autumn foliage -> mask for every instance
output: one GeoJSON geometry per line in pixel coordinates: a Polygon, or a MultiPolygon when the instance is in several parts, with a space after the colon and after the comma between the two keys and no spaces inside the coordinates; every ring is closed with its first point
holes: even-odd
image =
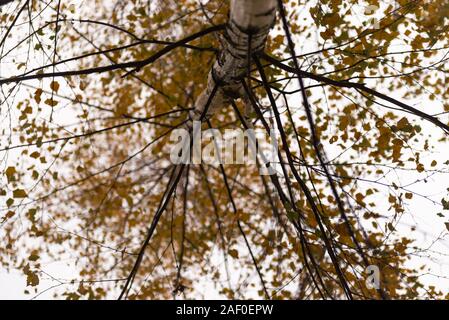
{"type": "Polygon", "coordinates": [[[336,299],[447,299],[447,292],[420,277],[427,272],[425,262],[414,260],[417,254],[436,260],[442,255],[420,241],[421,222],[431,218],[437,222],[430,240],[438,244],[448,232],[447,153],[449,98],[448,58],[449,38],[448,21],[449,1],[356,1],[350,0],[284,1],[263,51],[251,56],[250,68],[242,80],[254,112],[245,115],[245,100],[237,99],[218,110],[202,127],[221,130],[276,127],[280,133],[276,175],[259,175],[258,165],[186,165],[179,176],[170,160],[170,133],[183,125],[206,84],[209,71],[221,51],[229,10],[229,1],[214,0],[204,1],[23,1],[16,0],[0,7],[1,33],[1,92],[0,269],[17,270],[27,278],[22,288],[32,297],[55,285],[48,293],[59,298],[80,299],[126,298],[131,299],[205,298],[336,299]],[[73,272],[71,278],[62,278],[48,271],[53,261],[65,261],[73,272]],[[369,265],[380,269],[380,286],[376,289],[366,282],[369,265]],[[435,180],[441,188],[423,193],[429,180],[435,180]],[[160,216],[147,244],[148,232],[158,212],[160,216]]]}

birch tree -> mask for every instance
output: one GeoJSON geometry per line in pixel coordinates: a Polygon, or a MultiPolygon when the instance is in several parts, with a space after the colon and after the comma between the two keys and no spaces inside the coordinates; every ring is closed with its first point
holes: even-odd
{"type": "Polygon", "coordinates": [[[2,132],[0,152],[3,176],[0,187],[1,267],[8,271],[19,270],[24,276],[23,292],[31,297],[54,297],[73,299],[250,298],[279,299],[406,299],[447,297],[442,282],[446,266],[444,248],[448,229],[447,154],[444,150],[449,130],[448,121],[447,59],[449,40],[446,26],[449,1],[289,1],[271,0],[93,1],[89,3],[62,0],[46,1],[1,1],[0,71],[2,132]],[[277,132],[277,142],[272,152],[275,160],[268,163],[264,152],[258,153],[255,164],[171,163],[170,154],[173,150],[172,132],[181,129],[190,134],[184,143],[192,148],[195,122],[199,122],[201,131],[214,129],[225,136],[227,130],[277,132]],[[260,175],[263,166],[271,167],[272,174],[260,175]]]}

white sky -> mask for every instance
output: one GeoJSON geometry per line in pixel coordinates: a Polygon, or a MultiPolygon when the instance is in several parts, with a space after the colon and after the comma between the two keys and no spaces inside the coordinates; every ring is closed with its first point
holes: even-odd
{"type": "MultiPolygon", "coordinates": [[[[415,196],[407,209],[413,214],[405,213],[398,228],[398,235],[410,236],[410,225],[417,224],[421,230],[414,233],[419,247],[426,248],[430,246],[433,251],[430,258],[414,256],[409,264],[416,266],[425,262],[430,269],[430,273],[421,279],[426,283],[431,284],[449,293],[449,279],[444,277],[449,274],[449,243],[444,223],[449,221],[449,213],[444,218],[436,216],[438,212],[442,212],[441,208],[430,203],[423,198],[415,196]],[[444,239],[433,244],[433,240],[443,233],[444,239]]],[[[21,271],[8,271],[0,269],[0,299],[30,299],[34,294],[24,295],[26,279],[21,271]]],[[[449,187],[449,181],[446,175],[439,174],[429,178],[427,183],[422,183],[412,186],[411,190],[416,193],[425,195],[439,201],[449,193],[445,189],[449,187]]],[[[65,261],[51,261],[43,264],[43,270],[54,278],[66,279],[79,278],[72,260],[65,261]]],[[[40,278],[41,282],[37,288],[39,292],[49,289],[37,298],[50,299],[57,288],[50,289],[58,283],[47,276],[42,275],[40,278]]],[[[428,159],[423,159],[424,164],[429,164],[434,158],[440,165],[449,159],[449,153],[447,145],[440,144],[433,142],[439,152],[428,159]]],[[[406,101],[411,105],[428,110],[435,110],[435,114],[441,107],[441,102],[431,102],[423,96],[415,101],[406,101]]],[[[69,122],[73,115],[65,108],[63,112],[55,113],[56,123],[69,122]]],[[[430,137],[438,136],[440,131],[420,120],[423,130],[430,137]]],[[[15,68],[11,68],[12,64],[1,63],[0,70],[0,76],[3,77],[7,74],[13,74],[17,72],[15,68]]],[[[405,184],[416,176],[401,172],[400,180],[405,184]]],[[[26,96],[27,89],[23,88],[14,100],[18,101],[26,96]]],[[[385,198],[378,198],[378,207],[387,206],[385,198]]],[[[388,92],[394,97],[401,100],[401,92],[388,92]]],[[[1,110],[1,120],[5,117],[5,111],[1,110]]],[[[62,94],[66,90],[70,94],[67,88],[61,87],[62,94]]],[[[328,149],[329,155],[331,158],[333,149],[328,149]]],[[[4,121],[1,125],[6,125],[4,121]]]]}

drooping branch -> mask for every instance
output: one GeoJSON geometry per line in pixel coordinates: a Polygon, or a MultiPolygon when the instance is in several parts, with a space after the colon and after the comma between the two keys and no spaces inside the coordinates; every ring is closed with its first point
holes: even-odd
{"type": "MultiPolygon", "coordinates": [[[[272,0],[231,0],[230,17],[226,28],[221,51],[209,74],[207,86],[195,102],[195,107],[190,113],[190,120],[186,125],[191,133],[192,123],[195,119],[199,121],[207,120],[217,110],[233,99],[240,96],[241,88],[241,79],[250,68],[251,60],[251,54],[263,51],[268,33],[275,21],[276,9],[276,2],[272,0]]],[[[176,188],[185,166],[186,165],[176,165],[173,169],[171,178],[167,185],[166,192],[163,197],[139,252],[138,256],[123,288],[119,297],[120,300],[127,294],[137,273],[145,251],[154,233],[159,220],[166,208],[167,204],[176,188]]],[[[261,278],[267,297],[269,297],[259,270],[257,267],[258,273],[261,278]]],[[[245,242],[248,243],[245,237],[245,242]]]]}
{"type": "Polygon", "coordinates": [[[178,47],[182,47],[187,43],[211,33],[219,31],[223,29],[223,25],[217,25],[205,29],[184,38],[176,42],[171,43],[147,58],[142,60],[119,63],[111,65],[96,67],[85,69],[56,72],[46,73],[39,73],[28,75],[20,75],[2,79],[0,79],[0,84],[16,83],[27,80],[48,78],[73,76],[107,72],[121,69],[122,70],[128,68],[135,68],[131,72],[137,71],[142,68],[154,62],[178,47]]]}
{"type": "Polygon", "coordinates": [[[261,53],[261,57],[265,60],[285,71],[296,74],[302,77],[308,78],[316,81],[322,83],[337,87],[348,88],[352,88],[366,93],[388,102],[401,108],[404,110],[422,118],[430,122],[439,127],[447,134],[449,133],[449,126],[440,121],[438,118],[421,111],[394,98],[368,87],[362,83],[358,83],[347,81],[342,81],[336,80],[320,75],[319,75],[292,67],[281,62],[277,59],[272,57],[265,53],[261,53]]]}

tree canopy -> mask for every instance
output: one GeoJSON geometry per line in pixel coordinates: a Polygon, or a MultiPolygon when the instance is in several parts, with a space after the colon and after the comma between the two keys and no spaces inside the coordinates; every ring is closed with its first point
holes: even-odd
{"type": "Polygon", "coordinates": [[[222,66],[229,52],[231,4],[242,0],[177,0],[131,1],[18,0],[0,2],[1,167],[0,196],[0,268],[19,271],[27,277],[22,289],[32,298],[44,293],[70,299],[128,298],[133,299],[196,298],[336,299],[385,299],[448,298],[446,291],[421,279],[431,261],[444,259],[443,247],[449,230],[448,168],[449,100],[449,1],[415,0],[301,0],[275,1],[275,22],[259,36],[252,38],[249,29],[243,31],[248,50],[240,53],[248,63],[230,68],[210,87],[214,66],[222,66]],[[212,128],[220,130],[256,128],[267,132],[274,127],[279,132],[274,175],[259,175],[260,164],[197,164],[175,165],[170,161],[170,133],[184,126],[201,101],[212,100],[219,96],[212,113],[198,117],[204,129],[212,128]],[[76,274],[64,279],[48,271],[53,262],[66,261],[76,274]],[[370,265],[379,268],[380,284],[374,288],[366,282],[370,265]],[[432,221],[430,239],[422,243],[423,221],[432,221]],[[235,77],[223,84],[221,80],[232,72],[235,77]],[[44,279],[53,285],[41,287],[44,279]]]}

